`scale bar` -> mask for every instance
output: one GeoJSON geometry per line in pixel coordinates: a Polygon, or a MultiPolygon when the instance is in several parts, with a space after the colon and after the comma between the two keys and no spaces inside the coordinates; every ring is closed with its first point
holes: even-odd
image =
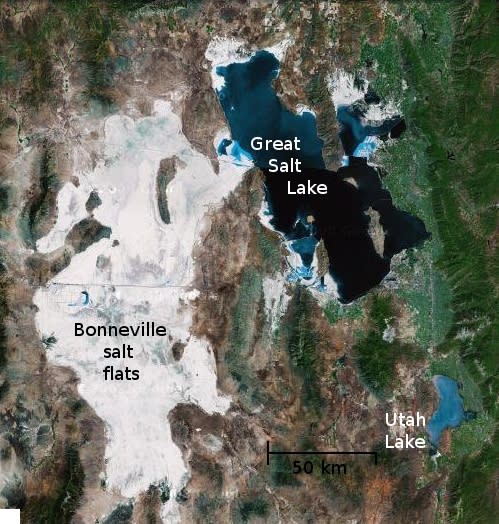
{"type": "Polygon", "coordinates": [[[377,465],[378,463],[377,451],[270,451],[270,441],[267,441],[267,465],[271,464],[270,463],[270,455],[330,455],[334,454],[339,455],[370,455],[374,456],[374,464],[377,465]]]}

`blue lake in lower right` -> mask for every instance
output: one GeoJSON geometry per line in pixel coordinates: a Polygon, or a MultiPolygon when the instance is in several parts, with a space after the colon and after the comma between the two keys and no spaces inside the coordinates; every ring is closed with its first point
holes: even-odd
{"type": "Polygon", "coordinates": [[[465,412],[458,382],[448,377],[441,375],[437,375],[433,377],[433,382],[438,392],[439,400],[437,409],[430,420],[427,426],[427,431],[429,435],[431,444],[435,447],[437,447],[441,437],[442,432],[447,428],[454,428],[460,425],[464,421],[472,418],[473,414],[469,412],[465,412]]]}

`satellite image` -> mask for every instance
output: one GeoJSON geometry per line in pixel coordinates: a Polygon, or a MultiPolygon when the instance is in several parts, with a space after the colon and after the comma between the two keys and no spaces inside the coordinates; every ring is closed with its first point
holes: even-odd
{"type": "Polygon", "coordinates": [[[278,0],[1,0],[0,11],[0,524],[156,524],[167,523],[496,524],[499,520],[498,364],[499,360],[498,155],[498,12],[495,0],[318,1],[278,0]]]}

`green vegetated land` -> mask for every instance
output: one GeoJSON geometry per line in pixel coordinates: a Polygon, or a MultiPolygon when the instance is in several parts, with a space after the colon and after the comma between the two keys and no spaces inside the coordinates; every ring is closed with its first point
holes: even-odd
{"type": "Polygon", "coordinates": [[[262,277],[260,273],[255,267],[250,266],[243,269],[236,299],[232,312],[232,326],[229,338],[229,347],[225,354],[225,361],[232,376],[238,385],[242,398],[247,400],[251,404],[261,401],[261,389],[258,385],[258,381],[248,362],[252,347],[259,334],[255,332],[255,320],[261,308],[263,298],[262,277]]]}
{"type": "Polygon", "coordinates": [[[34,522],[42,524],[49,524],[54,523],[69,524],[79,505],[81,497],[83,493],[84,477],[83,467],[80,460],[78,449],[73,445],[68,445],[64,451],[62,459],[60,459],[62,466],[58,475],[59,480],[55,494],[51,497],[47,496],[34,497],[29,500],[22,510],[22,514],[23,522],[34,522]]]}
{"type": "Polygon", "coordinates": [[[414,354],[413,348],[396,340],[391,340],[383,335],[391,322],[395,315],[391,297],[375,293],[370,299],[369,318],[369,326],[365,335],[358,340],[354,347],[354,354],[361,378],[367,387],[375,394],[380,397],[386,397],[393,389],[395,378],[395,365],[402,356],[408,357],[414,354]]]}
{"type": "Polygon", "coordinates": [[[56,198],[61,185],[57,172],[55,160],[55,153],[51,144],[44,144],[42,148],[40,162],[38,177],[38,185],[34,189],[34,198],[30,199],[25,206],[22,212],[19,223],[19,228],[23,239],[28,247],[35,248],[37,240],[42,237],[53,212],[56,206],[56,198]]]}
{"type": "Polygon", "coordinates": [[[330,324],[334,324],[340,320],[357,320],[362,318],[364,314],[364,309],[363,309],[365,301],[361,298],[350,304],[345,305],[335,300],[328,302],[324,308],[324,314],[330,324]]]}
{"type": "Polygon", "coordinates": [[[308,290],[296,286],[293,297],[289,306],[287,317],[282,327],[291,364],[292,369],[302,380],[302,397],[304,406],[316,414],[320,414],[323,403],[320,392],[320,380],[321,371],[320,367],[319,348],[320,337],[312,325],[311,313],[312,309],[312,298],[308,290]]]}
{"type": "MultiPolygon", "coordinates": [[[[25,18],[21,31],[16,30],[12,24],[4,24],[0,42],[2,50],[0,54],[0,88],[15,88],[15,100],[10,100],[14,109],[18,105],[35,108],[47,103],[57,103],[55,86],[63,84],[64,71],[71,61],[82,65],[82,73],[85,84],[84,95],[92,111],[109,112],[115,109],[111,88],[118,74],[130,66],[125,53],[120,53],[120,48],[135,44],[123,38],[123,30],[126,26],[127,19],[146,16],[146,11],[160,13],[168,18],[168,24],[175,28],[175,16],[189,16],[200,2],[184,0],[158,3],[151,0],[63,0],[33,6],[33,15],[25,18]]],[[[23,12],[22,4],[11,2],[13,11],[23,12]]],[[[5,116],[4,110],[0,115],[2,121],[5,116]]]]}
{"type": "Polygon", "coordinates": [[[378,158],[388,172],[384,182],[398,206],[420,216],[432,233],[432,240],[408,255],[397,269],[403,284],[400,294],[412,309],[418,325],[418,342],[425,349],[431,349],[432,371],[447,375],[462,382],[466,408],[478,411],[476,420],[466,422],[454,431],[451,455],[445,463],[451,470],[450,517],[453,522],[492,523],[497,516],[494,495],[499,449],[497,430],[497,357],[498,323],[496,319],[498,263],[494,236],[497,225],[497,211],[495,205],[499,193],[496,152],[498,111],[494,96],[495,70],[498,35],[496,2],[487,0],[479,2],[407,2],[392,5],[398,16],[387,25],[384,41],[376,45],[364,44],[359,67],[362,71],[370,61],[376,64],[375,90],[384,98],[400,101],[408,129],[401,139],[380,151],[378,158]]]}

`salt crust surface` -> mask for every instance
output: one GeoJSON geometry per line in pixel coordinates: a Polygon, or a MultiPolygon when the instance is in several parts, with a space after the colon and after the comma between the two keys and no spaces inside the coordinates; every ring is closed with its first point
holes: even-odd
{"type": "Polygon", "coordinates": [[[69,183],[61,189],[58,199],[59,214],[53,229],[38,242],[38,250],[47,252],[63,245],[65,236],[74,224],[86,216],[84,205],[91,190],[97,190],[103,203],[92,212],[98,221],[112,229],[111,238],[101,240],[73,258],[69,266],[35,294],[34,302],[38,307],[36,322],[40,336],[54,335],[58,341],[46,353],[51,364],[71,367],[79,377],[78,391],[105,423],[107,436],[105,477],[108,489],[132,498],[165,478],[172,489],[170,499],[163,507],[162,516],[165,522],[176,522],[180,517],[174,495],[187,483],[189,472],[179,449],[172,441],[168,413],[179,403],[195,403],[208,413],[227,411],[231,399],[219,395],[216,388],[216,368],[213,353],[207,340],[191,336],[192,302],[198,292],[192,287],[194,262],[192,255],[194,244],[199,240],[209,206],[218,204],[237,186],[246,168],[220,162],[220,173],[216,176],[208,158],[195,151],[181,131],[181,121],[166,101],[155,101],[153,116],[134,120],[126,115],[111,116],[104,121],[104,155],[93,170],[78,171],[78,159],[86,156],[82,151],[75,151],[76,171],[80,181],[79,188],[69,183]],[[144,320],[166,325],[171,337],[74,337],[74,322],[82,322],[85,326],[101,324],[135,325],[144,320]],[[156,194],[156,177],[160,160],[175,155],[184,162],[167,188],[171,224],[165,225],[159,218],[156,194]],[[102,371],[108,363],[122,369],[126,366],[140,370],[139,381],[105,381],[102,371]],[[103,359],[104,347],[120,347],[124,343],[134,347],[133,359],[103,359]],[[186,344],[182,359],[177,363],[173,358],[171,348],[176,340],[186,344]],[[91,301],[89,306],[74,306],[82,290],[88,291],[91,301]]]}
{"type": "Polygon", "coordinates": [[[262,283],[264,295],[264,302],[267,319],[270,325],[270,334],[273,335],[277,330],[280,319],[285,314],[289,302],[291,298],[287,292],[286,285],[287,283],[282,274],[277,274],[271,277],[265,277],[262,283]]]}
{"type": "MultiPolygon", "coordinates": [[[[91,191],[97,190],[103,203],[92,213],[99,222],[112,228],[111,239],[103,239],[72,259],[72,263],[36,294],[33,300],[39,309],[35,320],[41,336],[53,334],[58,341],[47,353],[50,363],[72,367],[80,378],[79,391],[106,424],[107,438],[105,475],[108,488],[128,497],[134,497],[154,483],[166,479],[171,487],[171,499],[163,506],[162,517],[166,523],[180,520],[175,495],[188,481],[189,472],[171,436],[167,415],[179,402],[193,402],[209,413],[226,411],[231,401],[217,393],[215,361],[208,341],[190,336],[192,301],[198,293],[192,288],[193,270],[192,248],[199,237],[208,207],[218,203],[235,188],[248,166],[220,161],[220,174],[216,176],[208,159],[195,151],[181,132],[181,123],[167,102],[156,101],[153,116],[134,120],[124,115],[111,116],[104,122],[105,152],[95,169],[78,172],[79,186],[67,183],[57,195],[58,217],[52,230],[36,244],[40,252],[48,253],[63,245],[67,234],[74,225],[87,216],[85,204],[91,191]],[[138,324],[142,319],[167,326],[172,337],[136,338],[74,337],[74,322],[93,324],[138,324]],[[160,159],[177,155],[185,163],[168,187],[168,205],[172,222],[167,226],[160,221],[156,198],[156,175],[160,159]],[[123,369],[126,365],[140,370],[140,381],[104,381],[102,370],[108,363],[123,369]],[[103,347],[120,347],[123,342],[134,346],[134,359],[109,361],[103,358],[103,347]],[[182,360],[177,362],[172,358],[171,347],[176,340],[186,344],[182,360]],[[82,290],[87,290],[91,298],[90,307],[74,306],[82,290]],[[112,247],[112,240],[119,240],[119,246],[112,247]],[[106,261],[97,267],[97,260],[106,261]]],[[[216,66],[249,60],[252,53],[241,39],[215,38],[206,50],[206,57],[212,64],[211,75],[214,89],[218,91],[223,86],[224,78],[216,74],[216,66]]],[[[264,279],[265,308],[273,330],[285,310],[289,299],[284,278],[264,279]]],[[[353,85],[353,75],[338,70],[328,81],[334,107],[350,104],[364,96],[364,92],[353,85]]],[[[376,121],[397,113],[394,103],[370,107],[366,119],[376,121]]],[[[288,38],[268,49],[281,61],[293,40],[288,38]]],[[[262,206],[261,222],[272,229],[262,206]]],[[[229,133],[223,129],[215,139],[215,145],[229,133]]],[[[326,287],[335,289],[335,282],[327,275],[326,287]]],[[[304,106],[297,106],[297,112],[311,111],[304,106]]],[[[83,151],[75,151],[76,160],[83,151]]]]}
{"type": "MultiPolygon", "coordinates": [[[[212,64],[211,71],[212,87],[218,93],[225,83],[225,79],[217,73],[217,67],[226,66],[232,63],[239,63],[248,61],[256,50],[250,51],[243,40],[233,38],[215,37],[209,44],[205,54],[206,59],[212,64]]],[[[280,318],[284,314],[289,299],[283,282],[278,280],[272,285],[268,282],[264,282],[265,300],[268,318],[271,324],[271,330],[275,329],[280,318]],[[274,306],[278,308],[273,314],[269,309],[274,306]]],[[[299,277],[303,268],[300,255],[291,249],[291,242],[287,242],[281,233],[277,232],[281,238],[288,252],[286,259],[289,266],[292,279],[300,278],[301,283],[310,286],[318,285],[317,273],[318,261],[315,253],[311,269],[311,278],[306,281],[299,277]]],[[[293,43],[293,39],[288,37],[271,47],[264,49],[274,55],[281,63],[284,59],[287,50],[293,43]]],[[[258,216],[262,224],[269,229],[276,232],[270,222],[272,218],[265,200],[263,200],[258,216]]],[[[327,290],[335,296],[337,295],[337,285],[330,276],[326,285],[327,290]]],[[[296,107],[296,113],[300,115],[306,112],[316,115],[311,108],[299,103],[296,107]]],[[[229,147],[226,155],[218,157],[221,161],[226,160],[244,165],[231,155],[231,148],[229,147]]],[[[229,130],[225,130],[217,137],[218,143],[224,138],[230,139],[229,130]]],[[[252,167],[252,162],[247,160],[246,167],[252,167]]]]}
{"type": "MultiPolygon", "coordinates": [[[[328,86],[331,97],[336,110],[342,106],[350,105],[359,99],[363,99],[367,89],[367,82],[361,87],[355,84],[354,75],[338,68],[334,73],[329,76],[328,81],[328,86]]],[[[379,122],[395,115],[400,114],[400,110],[394,101],[389,101],[378,104],[370,104],[364,117],[366,121],[379,122]]]]}
{"type": "MultiPolygon", "coordinates": [[[[218,92],[223,86],[225,81],[224,78],[216,73],[216,68],[220,66],[226,66],[233,63],[240,63],[248,61],[255,51],[249,49],[244,41],[240,39],[225,37],[215,37],[210,43],[205,53],[206,59],[212,63],[211,74],[213,88],[218,92]]],[[[273,54],[281,63],[289,46],[293,45],[293,39],[288,37],[273,46],[263,49],[273,54]]]]}

